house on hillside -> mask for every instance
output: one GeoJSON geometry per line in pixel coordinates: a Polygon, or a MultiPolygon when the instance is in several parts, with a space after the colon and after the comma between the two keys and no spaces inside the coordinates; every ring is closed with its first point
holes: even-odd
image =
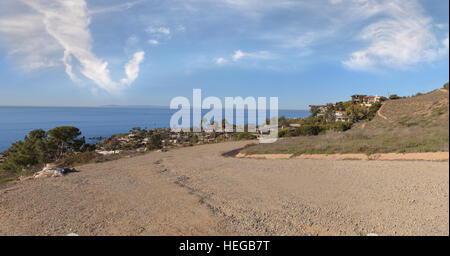
{"type": "Polygon", "coordinates": [[[381,96],[365,96],[363,99],[363,103],[365,106],[369,106],[369,107],[378,102],[382,101],[385,98],[381,96]]]}
{"type": "Polygon", "coordinates": [[[366,95],[362,95],[357,94],[353,95],[351,97],[352,102],[357,103],[361,103],[366,95]]]}
{"type": "Polygon", "coordinates": [[[311,108],[311,112],[313,112],[312,109],[316,108],[318,112],[317,111],[317,116],[321,116],[325,115],[328,107],[325,105],[310,105],[309,107],[311,108]]]}
{"type": "Polygon", "coordinates": [[[349,120],[349,118],[345,111],[335,111],[334,113],[335,121],[338,122],[348,122],[349,120]]]}

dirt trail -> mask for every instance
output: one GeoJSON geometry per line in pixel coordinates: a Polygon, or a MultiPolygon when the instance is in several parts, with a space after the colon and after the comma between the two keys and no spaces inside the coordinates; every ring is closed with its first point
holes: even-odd
{"type": "Polygon", "coordinates": [[[384,108],[385,104],[382,104],[382,105],[378,111],[377,110],[377,115],[385,120],[389,121],[387,122],[392,122],[392,121],[388,119],[385,115],[382,114],[382,109],[384,108]]]}
{"type": "Polygon", "coordinates": [[[239,159],[221,156],[226,152],[243,147],[248,142],[233,142],[185,148],[164,153],[156,153],[99,164],[86,165],[79,168],[80,172],[71,174],[64,177],[25,181],[0,189],[0,235],[65,235],[73,232],[82,235],[307,235],[365,235],[372,232],[381,235],[449,235],[449,162],[318,160],[302,159],[282,160],[239,159]]]}

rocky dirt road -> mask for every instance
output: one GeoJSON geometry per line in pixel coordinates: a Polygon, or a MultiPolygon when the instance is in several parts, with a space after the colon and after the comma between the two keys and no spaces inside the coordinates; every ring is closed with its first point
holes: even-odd
{"type": "Polygon", "coordinates": [[[449,235],[449,162],[320,160],[304,159],[241,159],[222,157],[222,153],[244,146],[248,142],[232,142],[179,149],[164,153],[150,153],[146,155],[98,164],[87,165],[77,168],[80,172],[57,178],[50,178],[11,183],[0,189],[0,235],[65,235],[72,233],[83,235],[366,235],[370,233],[381,235],[449,235]]]}

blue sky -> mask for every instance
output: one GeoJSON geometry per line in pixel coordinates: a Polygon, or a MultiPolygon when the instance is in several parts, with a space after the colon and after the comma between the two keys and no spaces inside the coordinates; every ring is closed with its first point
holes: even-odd
{"type": "Polygon", "coordinates": [[[306,109],[308,105],[345,100],[353,93],[386,95],[391,94],[407,95],[433,90],[449,80],[449,0],[281,0],[277,1],[267,0],[135,0],[1,0],[0,8],[0,105],[89,106],[112,104],[138,105],[147,104],[168,106],[172,98],[178,96],[191,97],[193,88],[201,88],[205,96],[254,96],[279,97],[280,108],[306,109]]]}

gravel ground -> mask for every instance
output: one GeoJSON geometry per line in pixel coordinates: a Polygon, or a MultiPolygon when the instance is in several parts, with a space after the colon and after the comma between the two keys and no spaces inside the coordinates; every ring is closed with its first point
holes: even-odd
{"type": "Polygon", "coordinates": [[[0,188],[0,235],[65,235],[72,233],[83,235],[366,235],[370,233],[381,235],[449,235],[449,162],[405,161],[370,161],[295,159],[242,159],[223,157],[222,153],[244,146],[248,142],[232,142],[179,149],[163,153],[155,153],[98,164],[86,165],[78,168],[79,172],[70,174],[60,178],[49,178],[10,183],[0,188]]]}

